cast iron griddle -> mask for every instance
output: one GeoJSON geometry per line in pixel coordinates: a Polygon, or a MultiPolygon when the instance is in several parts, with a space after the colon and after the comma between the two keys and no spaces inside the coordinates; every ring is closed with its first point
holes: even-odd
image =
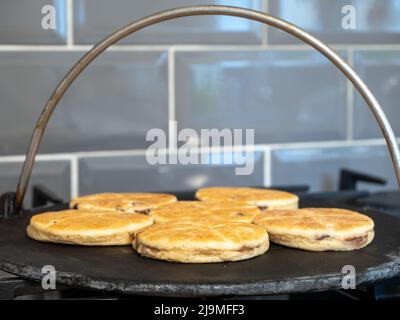
{"type": "Polygon", "coordinates": [[[29,216],[10,219],[0,222],[0,269],[25,278],[38,281],[42,278],[41,270],[44,265],[53,265],[57,271],[57,283],[87,288],[131,294],[161,296],[183,296],[187,297],[237,295],[261,295],[306,292],[341,288],[342,276],[342,266],[353,265],[356,270],[356,283],[359,285],[393,277],[400,273],[400,220],[388,215],[371,211],[366,213],[374,219],[376,226],[376,236],[374,241],[364,249],[348,252],[309,252],[287,248],[272,244],[269,251],[262,256],[241,262],[209,264],[179,264],[148,259],[137,255],[130,246],[120,247],[84,247],[37,242],[28,238],[24,232],[29,220],[29,216]]]}

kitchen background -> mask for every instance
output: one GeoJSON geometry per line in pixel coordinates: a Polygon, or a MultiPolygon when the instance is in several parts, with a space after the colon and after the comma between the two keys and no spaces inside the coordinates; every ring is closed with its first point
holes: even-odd
{"type": "MultiPolygon", "coordinates": [[[[79,194],[108,191],[146,191],[187,190],[209,185],[243,185],[258,186],[308,184],[312,191],[337,191],[340,168],[348,168],[382,177],[389,181],[385,187],[360,186],[375,190],[396,188],[394,173],[383,138],[367,106],[343,75],[319,53],[282,32],[239,18],[218,16],[184,18],[156,25],[130,36],[98,58],[81,75],[62,99],[48,127],[37,160],[31,184],[43,184],[66,200],[79,194]],[[167,130],[168,120],[176,119],[180,128],[254,128],[256,141],[255,170],[250,176],[236,176],[233,165],[169,165],[153,166],[147,163],[144,152],[151,143],[145,140],[146,132],[153,127],[167,130]]],[[[163,9],[198,4],[218,4],[242,6],[270,13],[296,24],[328,43],[354,67],[380,101],[396,132],[400,136],[400,0],[249,0],[227,1],[145,0],[0,0],[0,192],[14,191],[32,130],[42,108],[53,90],[65,73],[92,45],[120,27],[132,21],[163,9]],[[51,4],[56,8],[56,30],[42,30],[42,6],[51,4]],[[351,4],[356,8],[356,30],[342,29],[342,7],[351,4]]]]}

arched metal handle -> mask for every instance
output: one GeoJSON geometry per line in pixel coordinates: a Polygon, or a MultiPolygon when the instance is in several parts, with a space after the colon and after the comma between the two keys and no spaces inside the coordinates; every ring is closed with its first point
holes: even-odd
{"type": "Polygon", "coordinates": [[[275,27],[293,35],[313,47],[328,58],[353,84],[363,97],[374,115],[382,131],[387,143],[399,185],[400,187],[400,153],[396,138],[387,118],[378,102],[366,85],[355,72],[342,58],[326,45],[305,31],[290,23],[265,13],[243,8],[226,6],[217,6],[203,5],[199,6],[184,7],[168,10],[154,14],[131,23],[105,38],[84,55],[69,71],[63,79],[58,85],[47,102],[36,124],[30,143],[27,154],[19,180],[16,192],[16,202],[17,208],[22,208],[23,202],[27,187],[32,171],[35,159],[42,137],[48,122],[57,104],[65,92],[81,72],[99,55],[112,45],[121,39],[145,27],[164,21],[181,17],[201,15],[223,15],[241,17],[260,22],[275,27]]]}

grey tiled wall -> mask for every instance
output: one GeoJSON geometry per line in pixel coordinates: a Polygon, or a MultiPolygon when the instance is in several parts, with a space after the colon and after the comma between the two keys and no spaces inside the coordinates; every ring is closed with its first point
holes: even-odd
{"type": "MultiPolygon", "coordinates": [[[[338,189],[339,181],[338,181],[340,169],[345,168],[361,172],[365,172],[378,177],[383,177],[388,180],[386,187],[392,189],[396,188],[396,181],[391,164],[388,158],[388,152],[386,146],[366,146],[342,147],[305,148],[297,149],[277,149],[272,152],[272,166],[274,169],[272,173],[272,183],[277,185],[294,184],[300,184],[304,182],[304,177],[307,177],[307,182],[310,186],[312,191],[334,191],[338,189]]],[[[377,190],[382,187],[361,185],[359,186],[371,190],[377,190]]]]}
{"type": "Polygon", "coordinates": [[[329,61],[314,51],[283,51],[279,50],[245,51],[233,51],[195,52],[176,52],[176,103],[178,124],[183,128],[193,128],[197,130],[204,128],[255,128],[255,143],[268,143],[346,139],[346,81],[329,61]]]}
{"type": "MultiPolygon", "coordinates": [[[[397,136],[400,136],[400,51],[396,50],[388,51],[372,50],[374,51],[357,51],[354,53],[355,67],[356,70],[374,93],[380,102],[393,127],[397,136]]],[[[377,126],[375,125],[373,116],[365,106],[365,104],[360,94],[355,94],[354,115],[354,132],[355,138],[363,139],[366,138],[376,138],[382,136],[377,126]]]]}
{"type": "MultiPolygon", "coordinates": [[[[89,66],[65,94],[49,124],[43,143],[42,152],[70,152],[82,150],[95,150],[133,148],[144,148],[146,142],[143,138],[148,130],[154,127],[166,129],[168,122],[167,65],[168,53],[164,51],[137,51],[135,52],[107,52],[89,66]]],[[[0,129],[0,153],[5,154],[22,154],[25,150],[36,119],[55,86],[63,77],[66,72],[85,52],[54,52],[48,51],[34,52],[24,51],[22,52],[0,52],[0,92],[3,114],[0,129]]]]}
{"type": "MultiPolygon", "coordinates": [[[[222,161],[218,164],[210,165],[198,164],[200,165],[163,165],[155,166],[148,163],[144,155],[113,157],[88,157],[81,160],[79,166],[80,170],[79,175],[81,177],[79,185],[79,190],[81,194],[86,194],[94,192],[100,192],[117,191],[122,192],[127,190],[138,191],[176,191],[193,190],[205,185],[218,185],[222,183],[227,185],[240,186],[250,185],[253,186],[263,186],[263,166],[264,162],[263,153],[257,151],[254,156],[254,169],[253,174],[242,176],[239,180],[235,174],[235,166],[228,164],[228,161],[222,161]]],[[[226,154],[227,159],[231,154],[226,154]]]]}
{"type": "MultiPolygon", "coordinates": [[[[161,1],[125,0],[83,0],[75,1],[74,12],[75,23],[74,28],[76,43],[81,44],[94,44],[116,29],[131,22],[156,12],[178,7],[203,4],[226,5],[234,5],[246,7],[257,10],[262,10],[262,0],[238,0],[234,1],[220,0],[195,1],[191,0],[165,0],[161,1]]],[[[122,40],[121,43],[130,44],[249,44],[261,44],[261,28],[259,24],[239,18],[231,17],[199,16],[181,18],[151,26],[122,40]]]]}
{"type": "MultiPolygon", "coordinates": [[[[78,194],[105,191],[160,191],[192,189],[207,185],[255,185],[310,184],[313,191],[336,190],[340,168],[351,168],[384,177],[388,180],[387,188],[396,188],[394,176],[381,135],[364,101],[329,61],[305,45],[280,31],[238,18],[219,16],[199,16],[165,22],[145,29],[127,38],[97,59],[79,77],[62,99],[50,123],[40,150],[43,155],[34,172],[33,184],[39,182],[48,186],[65,199],[78,194]],[[257,147],[255,169],[250,176],[236,176],[232,165],[170,165],[152,166],[145,161],[144,153],[149,144],[145,138],[147,130],[155,128],[167,129],[168,120],[177,120],[179,128],[205,129],[218,128],[254,128],[257,147]]],[[[400,6],[397,0],[218,0],[196,1],[185,0],[145,1],[67,0],[53,1],[31,0],[2,0],[0,6],[0,192],[14,189],[28,141],[41,109],[63,75],[92,45],[125,24],[154,12],[175,7],[200,4],[236,5],[267,12],[295,23],[328,43],[355,68],[380,101],[396,132],[400,136],[400,6]],[[56,10],[56,30],[41,29],[42,9],[43,5],[53,5],[56,10]],[[341,25],[343,5],[352,5],[356,10],[356,30],[344,30],[341,25]]]]}
{"type": "MultiPolygon", "coordinates": [[[[275,15],[291,22],[312,33],[322,40],[329,43],[352,44],[382,44],[399,43],[400,39],[400,9],[398,0],[269,0],[269,13],[275,15]],[[351,31],[342,28],[342,17],[350,12],[346,10],[342,14],[342,8],[349,5],[355,7],[356,29],[351,31]]],[[[278,44],[299,43],[295,38],[281,31],[269,27],[269,38],[271,43],[278,44]]]]}
{"type": "Polygon", "coordinates": [[[35,0],[31,1],[19,0],[2,0],[0,4],[0,44],[32,44],[36,45],[53,44],[65,44],[67,35],[66,16],[67,9],[66,5],[66,1],[46,0],[35,0]],[[42,13],[42,8],[47,5],[51,5],[55,7],[57,13],[56,20],[56,29],[44,31],[41,26],[42,13]]]}
{"type": "MultiPolygon", "coordinates": [[[[30,182],[25,200],[25,205],[30,207],[31,203],[32,186],[44,186],[55,194],[67,201],[71,195],[71,168],[69,159],[65,160],[50,160],[42,161],[40,160],[36,162],[33,172],[33,176],[30,182]]],[[[1,178],[0,189],[0,193],[11,191],[15,190],[18,181],[18,177],[22,167],[22,163],[20,160],[16,161],[3,159],[0,163],[0,174],[1,178]]]]}

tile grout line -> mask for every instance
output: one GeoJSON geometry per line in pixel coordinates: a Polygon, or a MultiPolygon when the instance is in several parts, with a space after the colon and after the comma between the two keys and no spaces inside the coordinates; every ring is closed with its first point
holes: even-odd
{"type": "Polygon", "coordinates": [[[71,169],[70,175],[71,175],[70,179],[70,184],[71,184],[70,188],[71,198],[73,198],[79,196],[79,157],[77,156],[72,156],[70,160],[71,169]]]}
{"type": "Polygon", "coordinates": [[[264,187],[268,187],[271,186],[272,180],[272,161],[271,163],[272,155],[272,149],[270,148],[264,148],[264,156],[263,171],[264,169],[263,178],[263,185],[264,187]]]}
{"type": "Polygon", "coordinates": [[[376,139],[362,139],[349,141],[345,140],[339,140],[308,142],[293,143],[273,144],[269,145],[273,150],[280,149],[296,149],[319,148],[324,148],[347,147],[371,146],[383,145],[385,144],[384,138],[378,138],[376,139]]]}
{"type": "MultiPolygon", "coordinates": [[[[172,50],[177,51],[260,51],[264,50],[279,51],[304,51],[302,50],[310,51],[315,50],[306,44],[267,44],[261,43],[263,44],[247,45],[174,45],[172,50]]],[[[67,51],[89,51],[94,45],[77,45],[69,42],[73,41],[73,30],[70,31],[71,35],[67,45],[22,45],[0,44],[0,52],[15,51],[46,51],[50,52],[67,51]]],[[[330,47],[336,50],[347,50],[350,46],[353,50],[376,51],[400,51],[400,45],[381,45],[377,46],[373,45],[354,45],[330,44],[330,47]]],[[[155,51],[170,50],[173,45],[114,45],[106,50],[111,51],[155,51]]]]}
{"type": "Polygon", "coordinates": [[[176,84],[175,73],[175,50],[172,46],[168,51],[168,126],[168,149],[170,154],[176,151],[177,132],[176,113],[176,92],[175,88],[176,84]]]}
{"type": "Polygon", "coordinates": [[[67,8],[66,13],[67,17],[66,21],[67,27],[67,47],[71,48],[72,47],[74,46],[74,28],[73,5],[73,0],[66,0],[67,2],[67,8]]]}
{"type": "MultiPolygon", "coordinates": [[[[313,141],[307,142],[278,143],[272,144],[258,144],[253,147],[256,151],[264,151],[267,149],[275,150],[280,149],[296,149],[319,148],[351,147],[366,146],[374,146],[385,145],[385,140],[382,138],[377,138],[375,139],[359,139],[350,141],[344,140],[313,141]]],[[[83,158],[110,157],[139,156],[145,156],[146,152],[146,149],[129,149],[127,150],[92,151],[88,151],[65,153],[43,154],[38,154],[36,160],[40,162],[49,161],[71,160],[72,156],[78,159],[83,158]]],[[[21,162],[25,160],[25,155],[6,155],[4,156],[0,156],[0,163],[13,162],[21,162]]],[[[230,152],[233,147],[222,147],[221,151],[226,152],[230,152]]],[[[200,148],[195,151],[203,152],[207,151],[208,149],[200,148]]],[[[217,149],[210,147],[209,152],[217,152],[217,149]]],[[[169,149],[163,149],[159,152],[167,152],[169,149]]],[[[247,145],[243,145],[243,150],[246,150],[247,145]]],[[[400,137],[397,141],[400,143],[400,137]]],[[[236,149],[239,146],[235,146],[236,149]]]]}
{"type": "MultiPolygon", "coordinates": [[[[261,23],[261,44],[263,47],[267,47],[268,45],[268,30],[269,26],[268,26],[263,23],[261,23]]],[[[269,0],[263,0],[262,2],[261,11],[265,13],[268,13],[269,7],[269,0]]]]}
{"type": "MultiPolygon", "coordinates": [[[[347,78],[346,86],[347,96],[346,94],[347,106],[347,117],[346,122],[347,120],[346,127],[347,132],[346,135],[346,139],[351,142],[354,138],[354,90],[352,82],[348,79],[347,78]]],[[[353,68],[354,61],[353,56],[354,52],[352,48],[349,47],[347,50],[348,58],[348,64],[353,68]]]]}
{"type": "Polygon", "coordinates": [[[133,149],[129,150],[119,150],[99,151],[84,151],[76,153],[76,154],[79,159],[82,158],[104,157],[113,156],[122,156],[120,157],[127,156],[144,156],[146,153],[146,149],[133,149]]]}
{"type": "MultiPolygon", "coordinates": [[[[41,161],[45,162],[46,161],[55,161],[70,160],[73,155],[75,154],[71,153],[55,153],[53,154],[38,154],[35,160],[40,162],[41,161]]],[[[3,162],[21,162],[25,161],[25,159],[26,155],[7,155],[3,156],[0,156],[0,163],[3,162]]]]}
{"type": "Polygon", "coordinates": [[[175,93],[176,95],[175,88],[175,50],[174,48],[170,48],[168,54],[168,121],[172,121],[176,120],[175,93]]]}

